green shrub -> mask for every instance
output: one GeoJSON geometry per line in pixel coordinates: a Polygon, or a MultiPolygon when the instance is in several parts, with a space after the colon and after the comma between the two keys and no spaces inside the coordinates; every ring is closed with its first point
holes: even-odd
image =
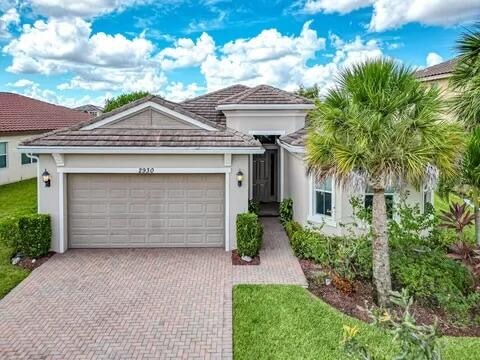
{"type": "Polygon", "coordinates": [[[263,228],[259,220],[257,215],[251,212],[247,213],[238,214],[236,222],[237,230],[237,246],[240,256],[248,256],[252,257],[258,255],[262,245],[263,235],[263,228]]]}
{"type": "Polygon", "coordinates": [[[284,224],[284,228],[286,232],[289,239],[291,240],[295,232],[302,230],[302,226],[298,222],[292,221],[290,221],[284,224]]]}
{"type": "Polygon", "coordinates": [[[287,198],[281,201],[279,210],[280,220],[282,224],[286,224],[288,222],[292,221],[293,217],[293,201],[291,198],[287,198]]]}
{"type": "Polygon", "coordinates": [[[50,249],[52,233],[50,216],[43,214],[32,214],[8,218],[2,221],[0,225],[0,239],[8,246],[14,249],[15,253],[20,253],[29,257],[36,258],[45,255],[50,249]]]}
{"type": "Polygon", "coordinates": [[[260,205],[259,201],[251,199],[250,199],[248,203],[248,212],[253,213],[258,215],[260,210],[260,205]]]}
{"type": "Polygon", "coordinates": [[[471,274],[464,266],[459,263],[447,258],[444,254],[439,251],[417,252],[404,252],[394,251],[391,256],[392,266],[392,274],[397,287],[405,287],[414,297],[422,299],[437,305],[445,304],[445,300],[452,297],[460,297],[469,292],[473,284],[473,280],[471,274]]]}

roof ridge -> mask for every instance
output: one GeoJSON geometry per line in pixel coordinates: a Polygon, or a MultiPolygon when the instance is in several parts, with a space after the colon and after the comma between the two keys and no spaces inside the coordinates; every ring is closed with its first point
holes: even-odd
{"type": "Polygon", "coordinates": [[[234,94],[219,101],[218,100],[218,104],[222,104],[223,103],[231,100],[236,98],[241,100],[245,98],[247,96],[255,92],[257,89],[259,85],[256,86],[251,88],[247,88],[246,90],[236,94],[234,94]]]}
{"type": "Polygon", "coordinates": [[[262,89],[268,89],[278,94],[286,97],[293,101],[302,100],[313,104],[313,102],[309,99],[293,93],[287,91],[270,85],[265,84],[261,84],[242,92],[223,99],[218,102],[218,104],[225,104],[234,100],[238,102],[238,105],[243,100],[254,94],[258,91],[262,89]]]}
{"type": "Polygon", "coordinates": [[[183,100],[180,104],[185,103],[186,103],[197,100],[201,98],[215,94],[225,90],[240,86],[247,88],[244,90],[247,90],[251,88],[247,86],[242,84],[234,84],[211,92],[208,92],[204,94],[191,98],[183,100]]]}

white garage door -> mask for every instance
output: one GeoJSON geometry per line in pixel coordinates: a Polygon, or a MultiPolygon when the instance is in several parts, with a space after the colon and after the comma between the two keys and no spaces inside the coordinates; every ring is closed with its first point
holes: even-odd
{"type": "Polygon", "coordinates": [[[224,246],[225,235],[224,230],[225,219],[224,214],[224,174],[164,174],[148,175],[126,174],[68,174],[68,212],[69,246],[73,248],[140,247],[219,247],[224,246]]]}

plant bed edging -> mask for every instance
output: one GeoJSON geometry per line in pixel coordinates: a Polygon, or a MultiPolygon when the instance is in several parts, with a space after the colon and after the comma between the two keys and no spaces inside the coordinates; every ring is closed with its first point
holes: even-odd
{"type": "Polygon", "coordinates": [[[260,265],[260,258],[258,255],[253,257],[251,262],[249,262],[242,260],[237,250],[233,250],[232,253],[231,257],[232,261],[232,265],[260,265]]]}

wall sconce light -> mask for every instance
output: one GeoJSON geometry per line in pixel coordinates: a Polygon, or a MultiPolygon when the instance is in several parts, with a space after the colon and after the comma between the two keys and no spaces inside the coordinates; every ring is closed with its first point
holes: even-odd
{"type": "Polygon", "coordinates": [[[242,183],[244,179],[244,175],[242,171],[240,170],[239,170],[236,175],[237,180],[239,188],[240,187],[242,186],[242,183]]]}
{"type": "Polygon", "coordinates": [[[50,187],[51,180],[49,172],[45,169],[45,170],[42,174],[42,178],[45,185],[45,187],[50,187]]]}

